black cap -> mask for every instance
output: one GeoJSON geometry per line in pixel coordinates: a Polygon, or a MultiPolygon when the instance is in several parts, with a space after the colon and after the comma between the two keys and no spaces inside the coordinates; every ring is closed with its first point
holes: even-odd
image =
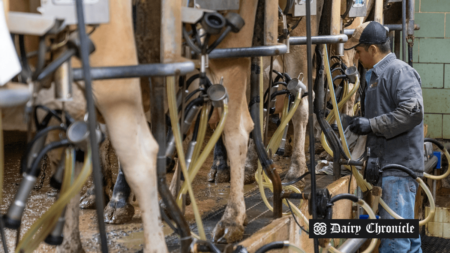
{"type": "Polygon", "coordinates": [[[350,47],[345,49],[350,49],[354,48],[360,44],[370,44],[368,45],[377,44],[384,44],[388,39],[388,30],[384,26],[379,23],[374,21],[369,21],[371,22],[366,22],[362,24],[357,28],[356,28],[354,33],[347,43],[350,47]]]}

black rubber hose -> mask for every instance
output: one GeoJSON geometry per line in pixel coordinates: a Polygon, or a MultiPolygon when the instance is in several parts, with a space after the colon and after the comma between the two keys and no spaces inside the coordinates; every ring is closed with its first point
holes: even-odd
{"type": "Polygon", "coordinates": [[[48,107],[42,105],[38,105],[34,107],[34,118],[36,129],[39,130],[44,128],[47,127],[48,124],[51,118],[53,117],[60,122],[62,122],[62,120],[58,113],[54,110],[48,108],[48,107]],[[37,114],[37,110],[40,109],[41,109],[47,112],[48,113],[44,119],[43,118],[42,122],[39,122],[37,114]]]}
{"type": "Polygon", "coordinates": [[[282,79],[284,80],[284,75],[280,72],[276,70],[272,70],[273,73],[277,74],[277,78],[280,78],[277,80],[282,79]]]}
{"type": "Polygon", "coordinates": [[[232,29],[231,26],[227,26],[225,30],[214,43],[209,46],[207,52],[206,50],[206,54],[208,54],[212,52],[223,40],[228,34],[231,30],[232,29]]]}
{"type": "Polygon", "coordinates": [[[339,75],[335,76],[332,80],[334,86],[334,82],[339,79],[342,79],[347,78],[347,75],[339,75]]]}
{"type": "Polygon", "coordinates": [[[265,245],[258,249],[255,253],[263,253],[267,252],[271,250],[280,249],[282,249],[289,246],[290,245],[285,244],[285,241],[276,241],[265,245]]]}
{"type": "Polygon", "coordinates": [[[412,68],[413,66],[413,47],[412,45],[408,43],[408,63],[412,68]]]}
{"type": "Polygon", "coordinates": [[[283,186],[292,185],[298,182],[303,179],[306,175],[310,174],[309,170],[308,172],[305,173],[299,177],[289,182],[283,182],[282,184],[283,186]]]}
{"type": "Polygon", "coordinates": [[[180,235],[180,234],[179,230],[175,227],[170,219],[165,212],[161,207],[160,205],[160,211],[162,219],[166,222],[169,227],[177,234],[180,235]]]}
{"type": "Polygon", "coordinates": [[[39,166],[40,162],[48,152],[54,149],[62,147],[68,146],[71,144],[68,139],[64,139],[60,141],[53,142],[44,147],[38,154],[36,158],[34,159],[32,164],[30,168],[27,172],[27,174],[32,176],[37,177],[39,176],[40,170],[39,166]]]}
{"type": "Polygon", "coordinates": [[[436,145],[439,149],[444,150],[445,148],[441,143],[434,139],[430,138],[425,138],[424,141],[424,143],[429,142],[430,142],[436,145]]]}
{"type": "Polygon", "coordinates": [[[333,73],[333,72],[338,70],[342,72],[341,73],[345,75],[345,71],[341,68],[335,68],[331,70],[331,73],[333,73]]]}
{"type": "Polygon", "coordinates": [[[204,99],[203,97],[199,97],[193,100],[186,106],[185,111],[185,115],[184,113],[185,117],[186,117],[189,112],[194,105],[199,106],[203,105],[204,103],[204,99]]]}
{"type": "Polygon", "coordinates": [[[76,54],[76,50],[74,49],[68,49],[56,59],[49,64],[46,68],[42,70],[37,77],[36,81],[41,81],[48,76],[58,69],[63,63],[70,60],[70,58],[76,54]]]}
{"type": "Polygon", "coordinates": [[[414,179],[417,179],[417,175],[410,169],[402,165],[396,164],[388,164],[384,166],[381,169],[382,172],[389,170],[392,170],[397,169],[402,171],[406,173],[411,177],[414,179]]]}
{"type": "Polygon", "coordinates": [[[347,6],[345,13],[340,16],[342,17],[340,18],[345,19],[349,13],[350,10],[353,4],[353,0],[347,0],[347,4],[346,8],[347,6]]]}
{"type": "Polygon", "coordinates": [[[23,79],[22,82],[25,83],[26,83],[27,79],[31,77],[31,69],[29,65],[27,55],[25,46],[24,35],[19,35],[19,46],[21,61],[22,66],[22,70],[21,75],[23,79]]]}
{"type": "Polygon", "coordinates": [[[284,73],[283,74],[285,78],[285,82],[288,83],[290,83],[288,82],[292,80],[292,78],[288,75],[290,74],[284,73]]]}
{"type": "Polygon", "coordinates": [[[24,155],[21,160],[21,173],[25,172],[27,169],[27,160],[32,148],[36,141],[43,137],[43,136],[48,134],[48,132],[55,130],[57,130],[66,131],[66,127],[60,126],[50,126],[38,132],[34,137],[27,145],[24,155]]]}
{"type": "Polygon", "coordinates": [[[293,1],[295,0],[287,0],[286,3],[286,5],[283,11],[284,16],[285,15],[288,15],[290,10],[291,10],[295,2],[293,1]]]}
{"type": "Polygon", "coordinates": [[[346,199],[351,201],[355,203],[357,203],[359,201],[358,197],[352,194],[344,193],[343,194],[339,194],[335,196],[330,199],[330,203],[332,204],[340,200],[346,199]]]}
{"type": "Polygon", "coordinates": [[[95,135],[97,125],[96,112],[93,93],[90,67],[89,60],[89,41],[86,32],[84,15],[83,2],[82,0],[76,0],[76,12],[78,24],[78,30],[80,42],[80,46],[79,51],[82,64],[82,69],[84,74],[85,94],[87,105],[87,112],[89,116],[88,128],[90,133],[89,138],[91,148],[92,160],[93,180],[95,188],[95,198],[97,219],[101,245],[101,253],[108,253],[108,243],[106,235],[106,229],[104,219],[103,220],[104,215],[103,210],[104,206],[103,179],[100,161],[99,148],[96,133],[95,135]]]}
{"type": "Polygon", "coordinates": [[[183,29],[183,37],[185,38],[186,42],[188,45],[195,53],[200,54],[201,54],[201,52],[200,48],[196,46],[190,37],[185,27],[183,25],[182,31],[183,29]]]}

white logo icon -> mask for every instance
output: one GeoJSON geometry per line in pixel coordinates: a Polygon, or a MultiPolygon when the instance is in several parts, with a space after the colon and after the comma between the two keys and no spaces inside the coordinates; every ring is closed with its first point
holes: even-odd
{"type": "Polygon", "coordinates": [[[326,223],[320,222],[314,224],[314,234],[317,235],[325,235],[327,231],[327,227],[326,223]]]}

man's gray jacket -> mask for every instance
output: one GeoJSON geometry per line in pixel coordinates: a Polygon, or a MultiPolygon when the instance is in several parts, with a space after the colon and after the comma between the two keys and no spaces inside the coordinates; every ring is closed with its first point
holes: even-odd
{"type": "MultiPolygon", "coordinates": [[[[423,145],[424,141],[423,124],[424,110],[420,76],[415,70],[403,61],[396,59],[396,55],[392,53],[387,56],[374,67],[370,81],[367,85],[365,100],[365,117],[369,119],[371,128],[373,132],[367,136],[367,147],[369,147],[371,152],[371,157],[378,157],[380,162],[381,167],[388,164],[399,164],[407,167],[413,170],[417,176],[422,177],[424,168],[424,151],[423,145]]],[[[405,173],[398,170],[390,170],[383,173],[383,176],[409,176],[405,173]]]]}

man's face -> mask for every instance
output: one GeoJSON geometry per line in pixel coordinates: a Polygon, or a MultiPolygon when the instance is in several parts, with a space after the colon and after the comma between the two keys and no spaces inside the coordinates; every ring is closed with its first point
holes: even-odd
{"type": "Polygon", "coordinates": [[[374,64],[374,58],[373,49],[374,48],[370,47],[366,51],[365,47],[361,46],[358,46],[355,48],[356,52],[356,57],[365,69],[369,69],[373,68],[374,64]]]}

